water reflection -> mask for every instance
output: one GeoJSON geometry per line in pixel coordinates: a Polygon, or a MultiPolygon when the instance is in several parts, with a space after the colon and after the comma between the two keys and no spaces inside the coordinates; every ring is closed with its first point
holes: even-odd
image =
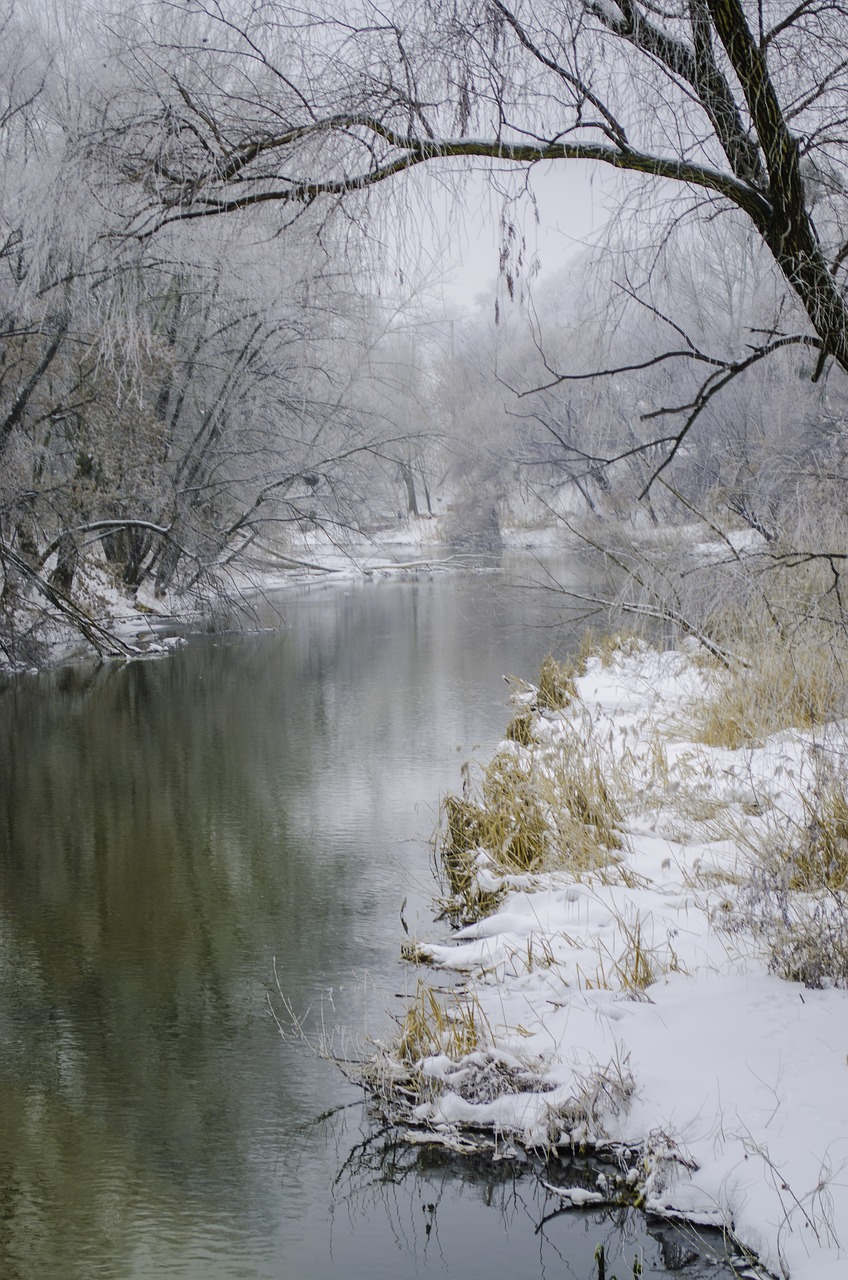
{"type": "Polygon", "coordinates": [[[0,1275],[15,1280],[49,1277],[346,1277],[526,1274],[537,1267],[539,1206],[507,1212],[511,1198],[455,1167],[416,1166],[396,1179],[345,1159],[360,1137],[361,1106],[322,1126],[308,1119],[359,1096],[330,1066],[281,1041],[268,1008],[275,966],[297,1009],[353,1032],[382,1029],[410,980],[399,961],[399,905],[406,896],[411,927],[431,931],[429,845],[438,793],[457,784],[459,764],[478,741],[488,751],[505,724],[503,670],[533,670],[551,645],[551,634],[531,627],[543,606],[492,590],[488,580],[445,578],[432,582],[382,583],[286,597],[287,631],[194,643],[165,661],[71,668],[7,684],[0,694],[0,1275]],[[427,1222],[419,1205],[438,1205],[427,1222]]]}
{"type": "Polygon", "coordinates": [[[585,1185],[592,1176],[585,1165],[559,1166],[551,1170],[506,1160],[460,1158],[440,1148],[413,1148],[393,1134],[379,1134],[366,1127],[338,1174],[335,1211],[329,1229],[336,1249],[357,1276],[369,1275],[368,1256],[357,1253],[358,1223],[383,1219],[396,1243],[395,1274],[418,1274],[416,1263],[426,1275],[565,1276],[587,1280],[596,1275],[595,1250],[603,1244],[609,1274],[630,1280],[636,1259],[645,1277],[677,1275],[693,1280],[728,1280],[734,1273],[726,1261],[722,1234],[644,1217],[632,1209],[607,1207],[590,1213],[561,1208],[561,1201],[544,1186],[549,1177],[568,1185],[585,1185]]]}

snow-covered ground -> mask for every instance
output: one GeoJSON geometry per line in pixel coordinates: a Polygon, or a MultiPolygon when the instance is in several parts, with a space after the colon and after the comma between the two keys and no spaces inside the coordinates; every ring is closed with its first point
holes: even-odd
{"type": "MultiPolygon", "coordinates": [[[[691,656],[637,648],[604,664],[594,657],[577,683],[579,698],[563,711],[534,711],[532,744],[503,743],[501,750],[523,769],[555,770],[557,760],[582,752],[597,761],[623,813],[622,848],[607,866],[576,874],[562,868],[531,878],[513,878],[496,911],[457,930],[448,944],[419,943],[412,949],[425,964],[462,975],[458,995],[437,997],[448,1012],[418,1032],[417,1044],[432,1042],[411,1069],[408,1044],[394,1068],[402,1090],[415,1080],[409,1118],[448,1144],[464,1145],[483,1129],[503,1148],[602,1147],[620,1158],[622,1179],[651,1211],[725,1227],[775,1275],[796,1280],[843,1280],[848,1274],[848,991],[827,982],[815,990],[771,972],[765,931],[754,927],[766,907],[754,905],[758,842],[769,848],[796,822],[803,825],[821,743],[790,730],[757,747],[733,752],[693,742],[692,700],[705,696],[707,677],[691,656]]],[[[500,874],[484,850],[476,858],[481,889],[497,889],[500,874]]],[[[846,745],[848,734],[835,727],[829,746],[846,745]]],[[[586,1191],[577,1189],[563,1197],[585,1203],[586,1191]]],[[[597,1197],[617,1193],[601,1178],[597,1197]]],[[[438,980],[423,967],[421,984],[438,980]]]]}

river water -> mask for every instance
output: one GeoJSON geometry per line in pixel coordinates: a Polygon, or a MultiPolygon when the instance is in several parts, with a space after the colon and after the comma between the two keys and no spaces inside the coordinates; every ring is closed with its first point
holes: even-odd
{"type": "Polygon", "coordinates": [[[498,573],[425,577],[287,592],[260,619],[273,628],[245,636],[201,636],[165,659],[69,667],[11,681],[0,689],[0,1273],[3,1280],[263,1277],[285,1280],[594,1276],[594,1247],[605,1241],[609,1273],[627,1280],[638,1252],[646,1276],[731,1274],[698,1258],[689,1233],[649,1225],[637,1213],[563,1214],[532,1175],[396,1149],[377,1129],[358,1090],[295,1036],[281,1037],[275,1018],[291,1025],[280,991],[314,1043],[324,1038],[340,1054],[357,1052],[365,1035],[388,1035],[415,978],[399,959],[401,903],[410,930],[433,937],[430,839],[441,793],[459,786],[462,761],[491,751],[508,719],[503,672],[534,673],[546,651],[571,639],[549,629],[551,598],[503,588],[515,564],[498,573]]]}

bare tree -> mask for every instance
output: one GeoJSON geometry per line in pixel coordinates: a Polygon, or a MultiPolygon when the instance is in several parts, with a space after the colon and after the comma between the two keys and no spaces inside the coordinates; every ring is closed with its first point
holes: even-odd
{"type": "Polygon", "coordinates": [[[700,214],[740,209],[767,247],[807,320],[797,331],[773,336],[763,351],[785,342],[806,343],[848,370],[848,319],[842,278],[847,259],[845,191],[848,8],[835,0],[758,0],[676,0],[669,7],[631,0],[529,0],[512,8],[498,0],[469,0],[456,6],[327,6],[297,18],[279,4],[193,4],[193,39],[183,25],[177,70],[172,31],[147,52],[170,69],[171,96],[161,111],[167,129],[147,138],[148,187],[160,206],[152,221],[193,218],[273,201],[295,211],[318,198],[362,189],[427,162],[476,159],[503,166],[584,159],[682,187],[695,196],[700,214]]]}
{"type": "Polygon", "coordinates": [[[32,661],[37,629],[58,613],[100,648],[125,653],[127,645],[85,616],[103,611],[100,596],[112,587],[205,592],[262,548],[262,556],[284,547],[288,531],[322,526],[333,533],[368,521],[372,475],[413,450],[421,426],[375,414],[364,391],[370,350],[394,308],[373,295],[365,260],[316,209],[302,213],[283,240],[260,211],[245,221],[174,225],[152,240],[127,235],[127,223],[146,199],[142,178],[119,160],[119,139],[103,112],[120,112],[125,133],[160,124],[162,86],[140,61],[126,77],[133,46],[120,15],[85,39],[41,21],[41,13],[14,2],[0,19],[3,34],[18,41],[16,59],[0,71],[0,486],[0,645],[14,661],[32,661]]]}

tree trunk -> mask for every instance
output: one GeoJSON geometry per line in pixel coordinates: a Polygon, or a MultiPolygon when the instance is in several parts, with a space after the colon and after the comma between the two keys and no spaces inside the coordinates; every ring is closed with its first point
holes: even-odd
{"type": "Polygon", "coordinates": [[[49,584],[66,595],[70,594],[79,561],[79,553],[74,537],[66,530],[60,537],[57,549],[57,562],[49,577],[49,584]]]}
{"type": "Polygon", "coordinates": [[[413,469],[411,464],[407,462],[399,463],[402,476],[407,490],[408,510],[408,514],[413,515],[417,518],[419,515],[415,486],[413,469]]]}

